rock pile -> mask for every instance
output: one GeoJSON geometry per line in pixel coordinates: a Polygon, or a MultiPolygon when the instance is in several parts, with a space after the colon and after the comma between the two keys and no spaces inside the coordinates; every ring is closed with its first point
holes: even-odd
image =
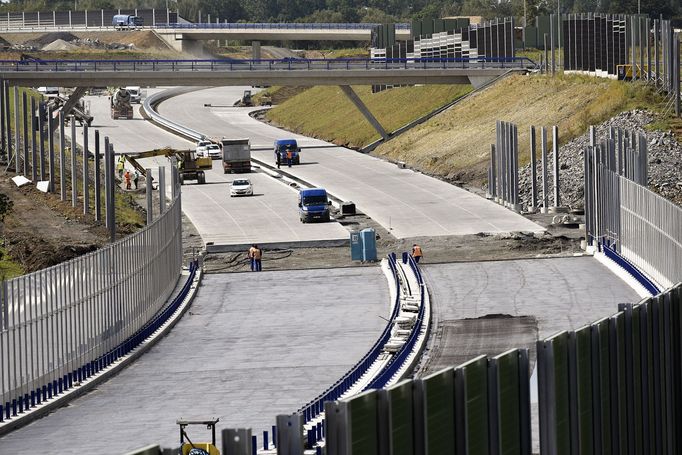
{"type": "MultiPolygon", "coordinates": [[[[646,134],[648,145],[648,180],[650,189],[677,203],[682,205],[682,145],[671,131],[648,131],[644,128],[654,120],[654,114],[643,110],[634,110],[622,113],[597,126],[597,141],[607,138],[611,127],[623,129],[646,134]]],[[[589,134],[585,134],[560,147],[559,153],[561,205],[573,208],[582,208],[584,196],[583,181],[584,177],[583,160],[584,149],[589,145],[589,134]]],[[[519,170],[519,190],[522,204],[526,207],[530,206],[531,192],[531,173],[530,164],[519,170]]],[[[550,149],[548,170],[549,204],[553,206],[553,157],[550,149]]],[[[542,206],[542,192],[539,138],[538,133],[538,158],[537,175],[538,201],[542,206]]],[[[551,140],[551,130],[549,134],[551,140]]]]}

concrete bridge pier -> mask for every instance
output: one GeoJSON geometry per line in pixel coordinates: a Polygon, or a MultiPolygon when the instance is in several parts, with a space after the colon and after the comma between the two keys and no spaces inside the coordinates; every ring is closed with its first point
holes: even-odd
{"type": "Polygon", "coordinates": [[[260,60],[261,58],[261,42],[259,41],[252,41],[252,59],[255,60],[260,60]]]}

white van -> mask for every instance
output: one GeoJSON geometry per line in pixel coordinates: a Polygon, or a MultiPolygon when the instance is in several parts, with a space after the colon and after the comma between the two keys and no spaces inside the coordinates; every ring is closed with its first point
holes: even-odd
{"type": "Polygon", "coordinates": [[[125,90],[130,93],[130,102],[133,103],[138,103],[138,105],[141,101],[141,87],[137,86],[127,86],[129,87],[125,87],[125,90]]]}

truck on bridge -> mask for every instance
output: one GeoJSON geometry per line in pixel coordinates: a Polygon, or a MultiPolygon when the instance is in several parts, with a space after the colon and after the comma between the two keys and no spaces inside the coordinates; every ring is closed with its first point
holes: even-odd
{"type": "Polygon", "coordinates": [[[115,28],[120,30],[124,29],[137,28],[144,26],[144,19],[138,16],[125,14],[115,14],[112,19],[112,24],[115,28]]]}

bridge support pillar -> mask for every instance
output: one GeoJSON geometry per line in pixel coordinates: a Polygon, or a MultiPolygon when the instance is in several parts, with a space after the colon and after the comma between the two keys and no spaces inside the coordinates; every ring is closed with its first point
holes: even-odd
{"type": "Polygon", "coordinates": [[[260,60],[261,58],[261,45],[260,41],[252,41],[252,59],[255,60],[260,60]]]}
{"type": "Polygon", "coordinates": [[[389,135],[382,126],[379,122],[372,114],[366,106],[352,88],[351,86],[345,85],[341,85],[340,88],[344,93],[353,103],[356,107],[363,115],[374,128],[381,136],[384,141],[388,139],[389,135]]]}

